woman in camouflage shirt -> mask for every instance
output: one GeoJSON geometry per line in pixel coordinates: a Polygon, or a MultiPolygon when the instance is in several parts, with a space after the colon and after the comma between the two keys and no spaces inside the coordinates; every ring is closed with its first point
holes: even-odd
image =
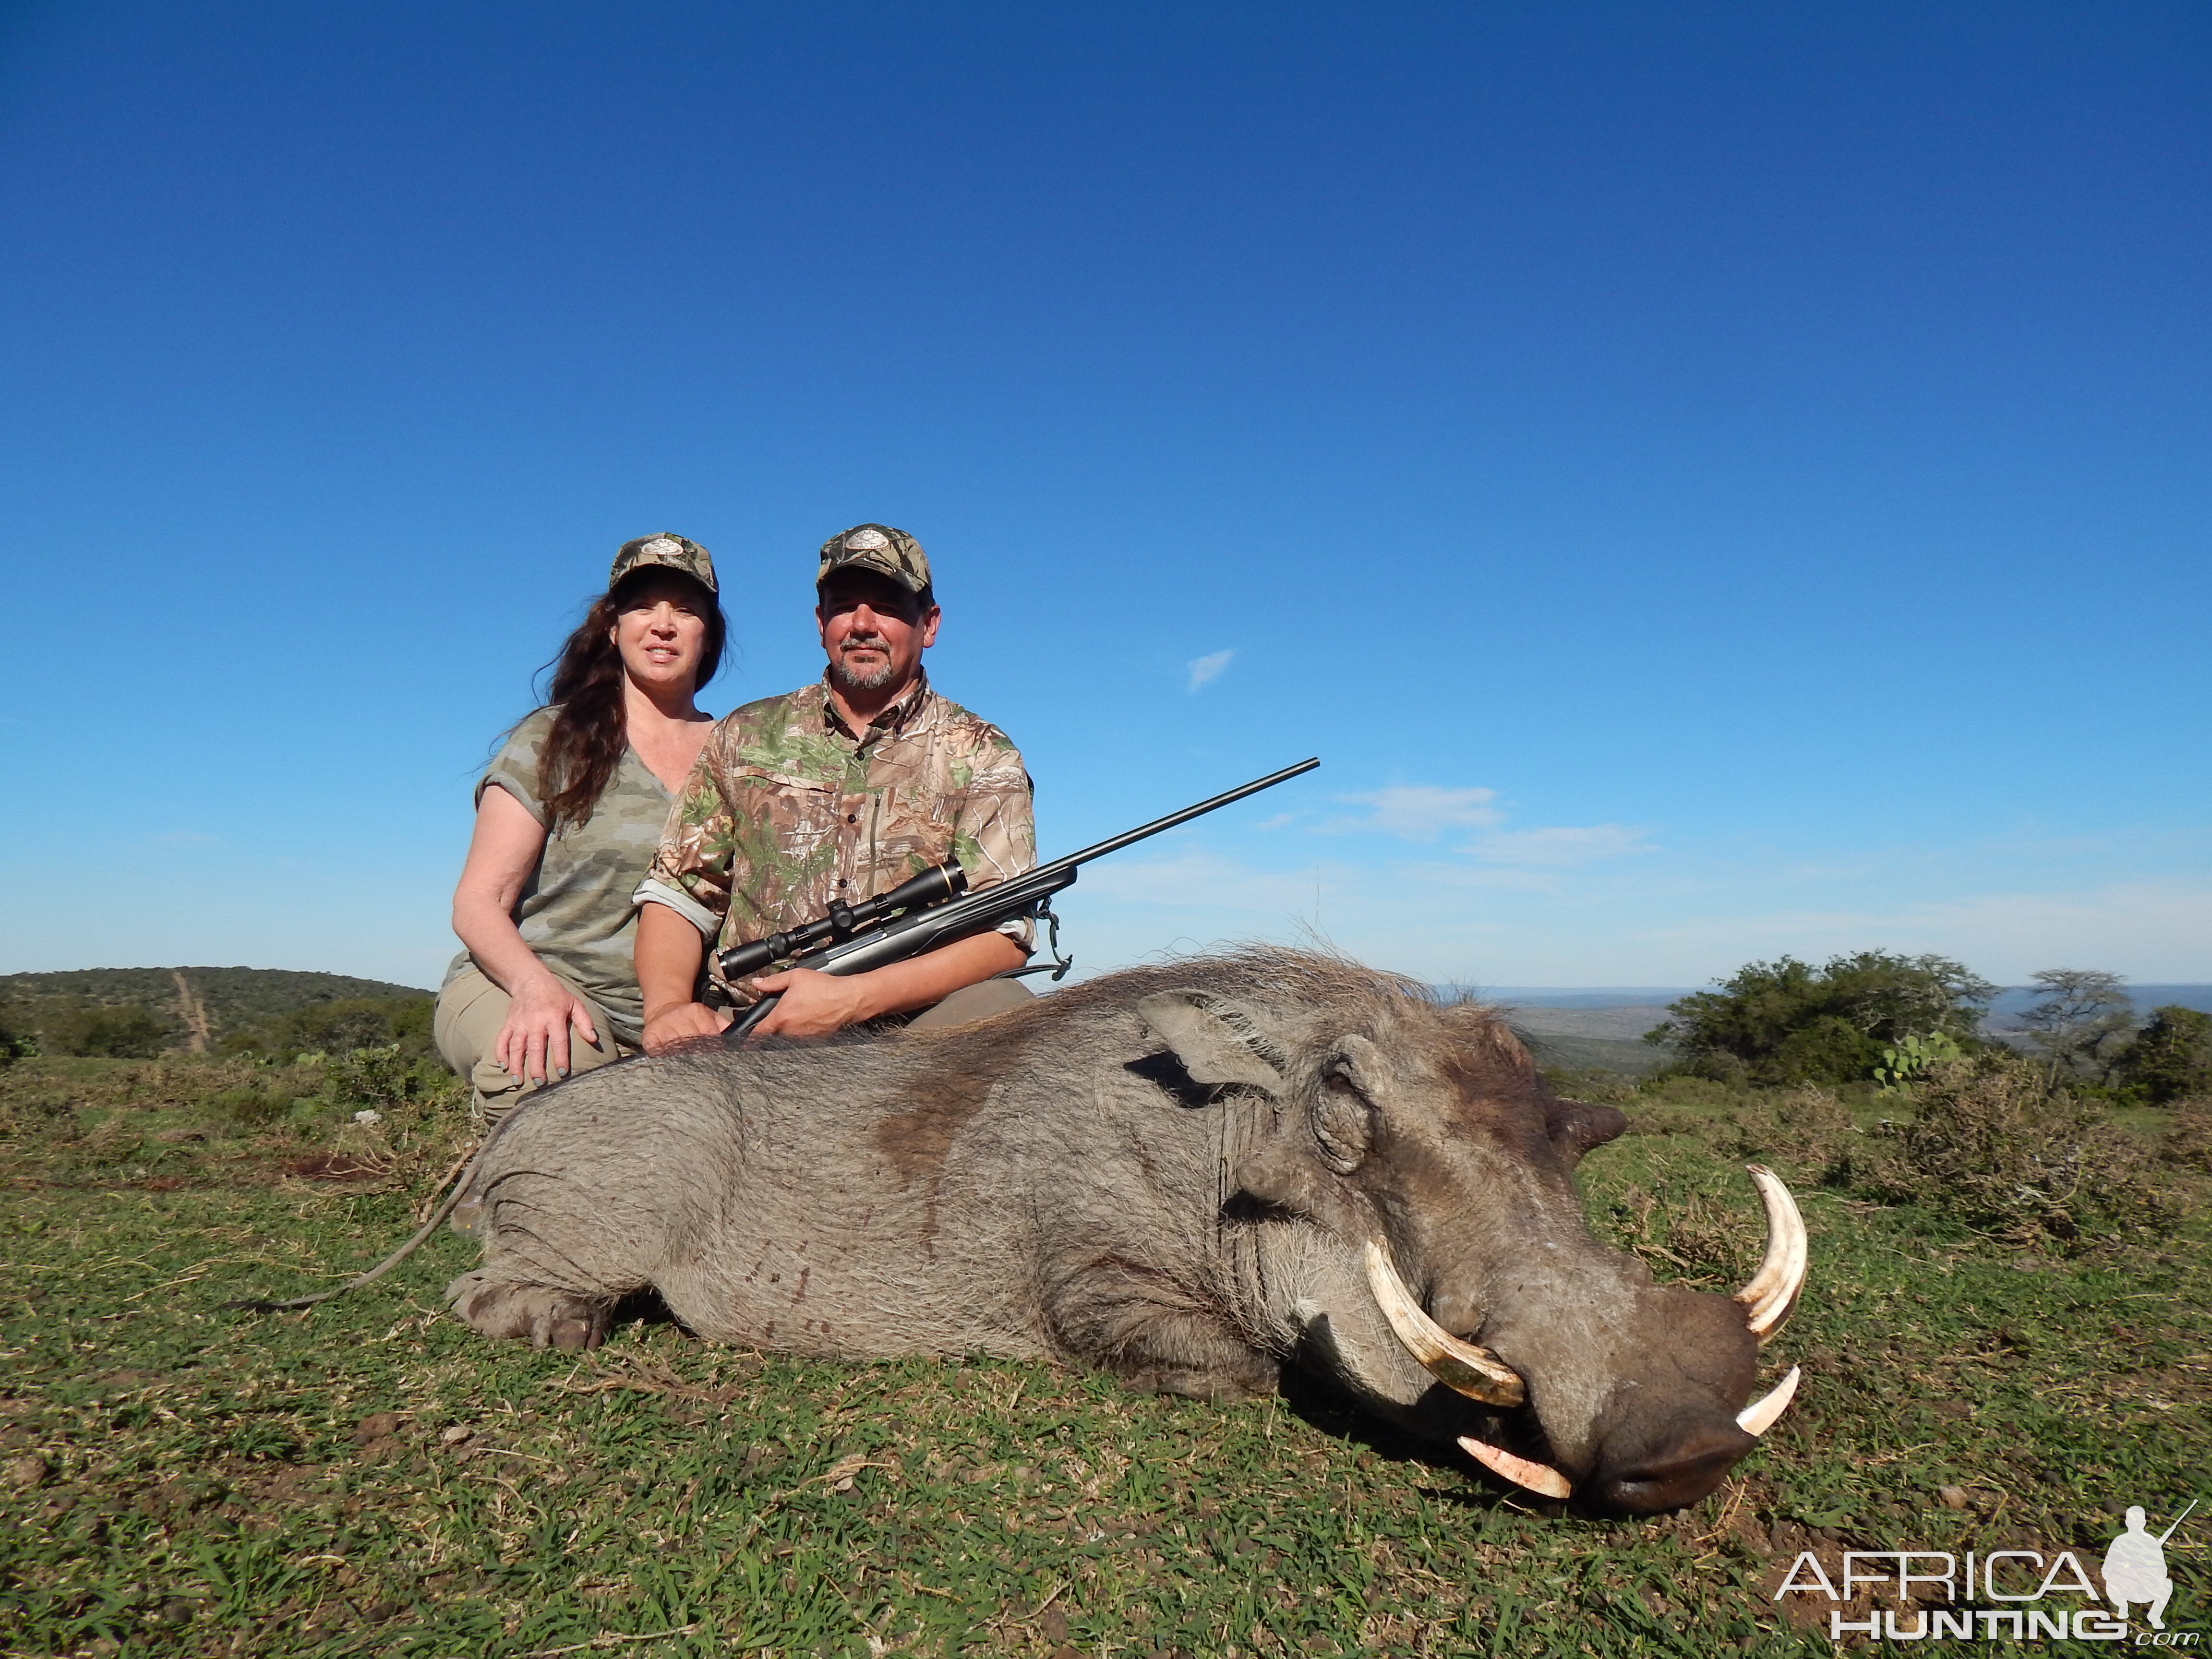
{"type": "Polygon", "coordinates": [[[479,1116],[495,1121],[530,1089],[635,1052],[642,1040],[642,1006],[631,954],[636,914],[631,895],[653,856],[665,817],[713,726],[693,697],[720,666],[726,633],[711,559],[703,546],[666,533],[625,543],[613,563],[609,585],[557,657],[550,702],[514,728],[477,786],[477,824],[453,902],[453,928],[467,948],[453,961],[438,1001],[434,1039],[446,1060],[471,1081],[479,1116]]]}

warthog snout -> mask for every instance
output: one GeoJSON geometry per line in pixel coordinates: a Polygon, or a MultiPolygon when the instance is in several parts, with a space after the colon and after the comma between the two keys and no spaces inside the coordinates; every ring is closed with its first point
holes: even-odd
{"type": "Polygon", "coordinates": [[[1577,1492],[1592,1508],[1625,1514],[1651,1514],[1680,1508],[1702,1499],[1718,1486],[1731,1467],[1753,1449],[1756,1439],[1725,1419],[1675,1426],[1650,1457],[1613,1461],[1613,1447],[1577,1492]]]}
{"type": "Polygon", "coordinates": [[[1537,1458],[1482,1436],[1461,1436],[1461,1445],[1492,1472],[1528,1490],[1615,1512],[1649,1513],[1680,1507],[1708,1495],[1788,1407],[1800,1377],[1796,1368],[1762,1397],[1733,1411],[1748,1385],[1755,1351],[1778,1332],[1802,1294],[1808,1266],[1803,1222],[1786,1187],[1769,1169],[1748,1166],[1766,1210],[1770,1237],[1762,1266],[1744,1289],[1726,1298],[1627,1281],[1623,1306],[1610,1310],[1611,1339],[1601,1351],[1577,1328],[1585,1310],[1540,1303],[1496,1322],[1477,1310],[1478,1297],[1462,1285],[1435,1298],[1442,1318],[1431,1317],[1402,1281],[1382,1240],[1366,1242],[1363,1263],[1375,1303],[1404,1350],[1447,1389],[1502,1412],[1503,1437],[1545,1443],[1553,1455],[1537,1458]],[[1589,1381],[1611,1372],[1602,1406],[1578,1420],[1572,1401],[1589,1395],[1589,1381]],[[1490,1346],[1450,1332],[1444,1319],[1468,1332],[1497,1330],[1490,1346]],[[1563,1402],[1547,1419],[1549,1399],[1563,1402]]]}

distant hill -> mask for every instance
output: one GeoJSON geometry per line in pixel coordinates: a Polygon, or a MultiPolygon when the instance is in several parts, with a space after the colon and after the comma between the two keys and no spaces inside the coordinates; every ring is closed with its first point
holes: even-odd
{"type": "Polygon", "coordinates": [[[1479,1001],[1514,1009],[1545,1008],[1597,1010],[1632,1006],[1663,1008],[1668,1004],[1704,988],[1631,987],[1626,988],[1568,988],[1481,986],[1474,988],[1479,1001]]]}
{"type": "Polygon", "coordinates": [[[1517,1030],[1547,1038],[1571,1037],[1639,1042],[1644,1033],[1662,1023],[1668,1016],[1664,1006],[1637,1005],[1610,1006],[1513,1006],[1506,1005],[1507,1018],[1517,1030]]]}
{"type": "Polygon", "coordinates": [[[1633,1040],[1535,1032],[1515,1018],[1512,1022],[1540,1066],[1581,1071],[1601,1071],[1638,1078],[1656,1070],[1673,1056],[1671,1051],[1633,1040]]]}
{"type": "Polygon", "coordinates": [[[150,1015],[174,1034],[173,1047],[196,1051],[215,1045],[228,1034],[317,1004],[354,999],[425,999],[434,994],[417,988],[329,973],[233,967],[98,969],[0,975],[0,1002],[9,1006],[16,1023],[40,1031],[65,1016],[90,1008],[137,1008],[150,1015]]]}

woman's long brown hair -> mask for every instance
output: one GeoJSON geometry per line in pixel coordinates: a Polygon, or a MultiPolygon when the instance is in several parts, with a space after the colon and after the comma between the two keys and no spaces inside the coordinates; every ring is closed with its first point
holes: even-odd
{"type": "MultiPolygon", "coordinates": [[[[627,745],[623,664],[613,637],[613,628],[627,603],[646,580],[672,575],[691,581],[679,572],[648,566],[631,572],[606,593],[593,600],[582,623],[568,637],[553,663],[548,701],[555,708],[554,723],[539,755],[538,787],[549,833],[586,822],[611,781],[627,745]]],[[[694,691],[709,683],[723,660],[727,624],[717,599],[700,584],[691,582],[706,628],[694,691]]]]}

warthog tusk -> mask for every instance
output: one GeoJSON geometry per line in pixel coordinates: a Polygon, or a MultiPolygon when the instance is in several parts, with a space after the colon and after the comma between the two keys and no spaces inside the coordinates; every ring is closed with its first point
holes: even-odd
{"type": "Polygon", "coordinates": [[[1740,1428],[1753,1437],[1761,1436],[1778,1419],[1791,1401],[1801,1378],[1801,1368],[1794,1366],[1775,1388],[1738,1413],[1736,1420],[1740,1428]]]}
{"type": "Polygon", "coordinates": [[[1778,1333],[1793,1310],[1805,1283],[1808,1264],[1808,1241],[1802,1217],[1788,1188],[1771,1170],[1758,1164],[1746,1166],[1763,1200],[1768,1226],[1768,1243],[1765,1258],[1754,1277],[1733,1298],[1745,1308],[1747,1325],[1762,1346],[1778,1333]]]}
{"type": "Polygon", "coordinates": [[[1480,1402],[1504,1407],[1517,1407],[1525,1401],[1525,1388],[1519,1376],[1489,1351],[1452,1336],[1430,1317],[1409,1292],[1379,1242],[1369,1240],[1364,1246],[1364,1261],[1370,1290],[1395,1334],[1425,1369],[1447,1386],[1480,1402]]]}
{"type": "Polygon", "coordinates": [[[1545,1496],[1563,1499],[1571,1496],[1571,1484],[1559,1470],[1528,1460],[1468,1437],[1460,1437],[1458,1443],[1474,1459],[1498,1474],[1520,1486],[1545,1496]]]}

